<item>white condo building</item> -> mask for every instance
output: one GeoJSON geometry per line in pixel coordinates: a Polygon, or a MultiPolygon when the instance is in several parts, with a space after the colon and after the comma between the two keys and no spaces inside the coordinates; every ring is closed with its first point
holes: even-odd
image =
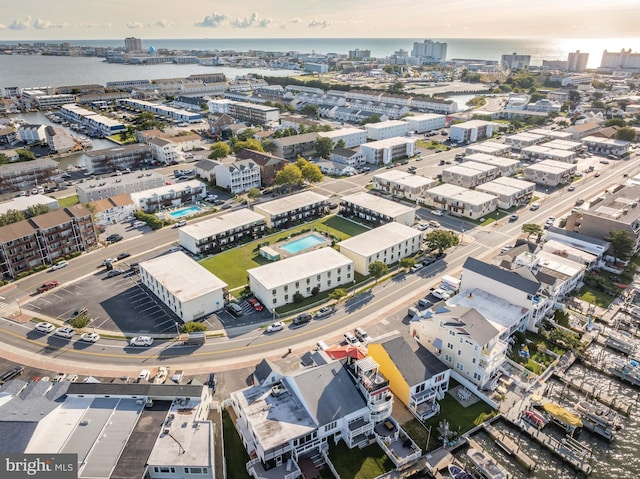
{"type": "Polygon", "coordinates": [[[403,119],[408,123],[408,130],[419,134],[446,127],[446,116],[438,114],[421,114],[419,115],[409,116],[403,119]]]}
{"type": "Polygon", "coordinates": [[[333,142],[335,147],[340,140],[344,141],[344,148],[352,148],[357,147],[367,142],[367,131],[359,128],[344,128],[325,132],[318,132],[318,136],[322,138],[330,138],[333,142]]]}
{"type": "Polygon", "coordinates": [[[251,160],[238,160],[232,163],[225,163],[214,166],[216,185],[219,187],[228,189],[231,194],[236,194],[245,192],[252,188],[261,188],[261,178],[259,165],[251,160]]]}
{"type": "Polygon", "coordinates": [[[389,120],[383,122],[366,124],[365,126],[368,138],[374,140],[382,140],[397,137],[405,136],[409,131],[409,123],[401,120],[389,120]]]}
{"type": "Polygon", "coordinates": [[[367,163],[374,164],[387,164],[395,160],[405,158],[412,157],[415,153],[416,140],[411,138],[403,137],[393,137],[388,139],[371,142],[361,145],[360,150],[365,156],[367,163]]]}

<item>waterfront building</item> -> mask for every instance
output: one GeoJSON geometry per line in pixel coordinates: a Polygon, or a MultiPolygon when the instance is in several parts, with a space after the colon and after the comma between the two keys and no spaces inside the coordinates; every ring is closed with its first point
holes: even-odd
{"type": "Polygon", "coordinates": [[[354,278],[354,266],[353,261],[330,247],[326,247],[294,256],[248,270],[249,284],[251,291],[262,304],[270,311],[280,306],[292,303],[296,294],[300,294],[305,297],[311,296],[314,290],[320,292],[333,289],[345,285],[352,285],[354,278]]]}
{"type": "Polygon", "coordinates": [[[326,214],[329,203],[329,198],[311,191],[306,191],[254,205],[254,211],[260,214],[265,218],[268,229],[282,229],[290,227],[294,224],[307,221],[326,214]]]}
{"type": "Polygon", "coordinates": [[[240,102],[227,99],[219,99],[217,100],[209,100],[208,104],[210,113],[218,113],[227,114],[240,121],[246,121],[252,123],[261,125],[278,122],[280,117],[280,112],[278,108],[244,102],[240,102]]]}
{"type": "Polygon", "coordinates": [[[411,53],[411,57],[417,58],[420,64],[439,62],[442,62],[446,60],[447,50],[447,43],[443,42],[436,42],[426,39],[422,43],[416,42],[413,43],[413,47],[411,53]]]}
{"type": "Polygon", "coordinates": [[[109,148],[84,152],[83,158],[84,164],[88,171],[94,174],[100,174],[111,173],[119,170],[132,169],[141,169],[144,164],[150,162],[152,155],[149,146],[142,144],[132,144],[109,148]]]}
{"type": "Polygon", "coordinates": [[[75,185],[76,190],[80,203],[86,203],[104,198],[112,197],[121,194],[125,193],[129,194],[162,186],[166,183],[164,176],[154,172],[134,172],[119,176],[107,177],[100,179],[92,179],[75,185]]]}
{"type": "Polygon", "coordinates": [[[365,276],[369,275],[369,267],[371,263],[379,261],[389,265],[399,262],[403,258],[415,255],[420,249],[422,241],[422,232],[412,227],[395,222],[390,222],[338,243],[339,252],[353,261],[355,271],[365,276]]]}
{"type": "Polygon", "coordinates": [[[153,158],[159,162],[167,165],[182,162],[185,160],[184,152],[200,148],[202,143],[200,135],[195,134],[184,136],[177,136],[173,137],[159,136],[149,139],[148,144],[153,158]]]}
{"type": "Polygon", "coordinates": [[[23,124],[18,129],[18,136],[20,140],[28,145],[30,144],[41,143],[46,140],[46,136],[45,132],[46,126],[44,125],[28,124],[23,124]]]}
{"type": "Polygon", "coordinates": [[[30,271],[40,266],[50,265],[70,254],[87,250],[97,245],[97,239],[91,211],[81,203],[73,206],[48,212],[19,222],[0,227],[0,279],[6,280],[15,279],[21,273],[30,271]]]}
{"type": "Polygon", "coordinates": [[[12,144],[18,138],[16,130],[13,127],[0,125],[0,145],[4,146],[12,144]]]}
{"type": "Polygon", "coordinates": [[[567,67],[567,72],[576,72],[581,73],[585,71],[587,66],[588,61],[589,53],[580,52],[580,49],[575,52],[571,52],[568,54],[567,67]]]}
{"type": "Polygon", "coordinates": [[[190,203],[194,203],[205,198],[207,194],[205,184],[198,180],[190,180],[173,184],[165,185],[154,188],[130,193],[132,199],[137,209],[148,213],[171,207],[175,207],[190,203]]]}
{"type": "Polygon", "coordinates": [[[142,48],[141,39],[133,37],[128,37],[124,39],[125,47],[125,51],[128,53],[137,52],[141,52],[142,48]]]}
{"type": "Polygon", "coordinates": [[[519,54],[515,53],[509,54],[503,54],[501,57],[501,64],[503,68],[512,70],[523,69],[529,69],[531,59],[531,55],[525,55],[519,54]]]}
{"type": "Polygon", "coordinates": [[[195,123],[202,121],[202,115],[197,112],[192,112],[187,110],[179,109],[168,106],[142,100],[128,99],[123,99],[118,101],[118,105],[125,105],[140,111],[147,111],[174,121],[177,122],[195,123]]]}
{"type": "Polygon", "coordinates": [[[231,163],[223,163],[216,165],[214,169],[216,186],[227,190],[234,195],[246,192],[252,188],[261,188],[260,168],[253,160],[237,160],[231,163]]]}
{"type": "Polygon", "coordinates": [[[480,185],[476,187],[476,191],[483,192],[497,197],[498,201],[497,208],[504,209],[508,209],[515,206],[527,204],[531,199],[535,190],[535,184],[533,183],[509,177],[500,177],[480,185]]]}
{"type": "Polygon", "coordinates": [[[58,114],[63,118],[67,120],[87,127],[90,131],[103,136],[110,136],[126,130],[126,126],[122,123],[116,120],[83,108],[76,104],[66,104],[61,107],[58,114]]]}
{"type": "Polygon", "coordinates": [[[355,50],[349,50],[348,55],[349,60],[366,60],[370,58],[371,58],[371,51],[366,49],[365,50],[361,50],[356,48],[355,50]]]}
{"type": "Polygon", "coordinates": [[[340,202],[340,215],[346,218],[353,218],[362,220],[374,226],[379,226],[393,221],[398,222],[407,226],[412,226],[415,222],[415,209],[397,202],[381,198],[365,192],[361,192],[343,197],[340,202]]]}
{"type": "Polygon", "coordinates": [[[48,125],[45,129],[45,139],[48,147],[51,153],[62,154],[81,149],[82,147],[76,139],[65,130],[54,126],[48,125]]]}
{"type": "Polygon", "coordinates": [[[525,179],[545,186],[557,186],[558,184],[570,183],[577,170],[577,165],[555,160],[546,159],[526,167],[524,171],[525,175],[525,179]]]}
{"type": "Polygon", "coordinates": [[[14,192],[27,189],[50,182],[55,177],[59,175],[58,162],[54,161],[56,160],[39,158],[35,160],[26,162],[16,162],[3,165],[0,169],[0,191],[7,192],[14,192]]]}
{"type": "Polygon", "coordinates": [[[495,195],[469,189],[459,186],[451,184],[442,184],[426,191],[424,200],[424,204],[433,208],[440,209],[456,216],[467,217],[473,219],[479,219],[491,213],[497,209],[498,201],[495,195]]]}
{"type": "Polygon", "coordinates": [[[436,181],[431,178],[411,174],[407,172],[392,169],[373,176],[373,189],[391,194],[395,197],[406,199],[410,201],[421,201],[426,191],[435,185],[436,181]]]}
{"type": "Polygon", "coordinates": [[[142,262],[139,266],[141,283],[152,291],[155,296],[180,318],[184,322],[193,321],[207,316],[223,308],[226,284],[183,252],[179,251],[142,262]]]}
{"type": "Polygon", "coordinates": [[[623,49],[619,52],[609,52],[604,50],[600,66],[601,69],[640,69],[640,53],[634,52],[630,49],[627,50],[623,49]]]}
{"type": "Polygon", "coordinates": [[[247,208],[243,208],[220,216],[181,227],[178,232],[180,245],[191,253],[199,255],[211,255],[233,247],[244,242],[262,237],[266,231],[266,224],[264,216],[247,208]]]}

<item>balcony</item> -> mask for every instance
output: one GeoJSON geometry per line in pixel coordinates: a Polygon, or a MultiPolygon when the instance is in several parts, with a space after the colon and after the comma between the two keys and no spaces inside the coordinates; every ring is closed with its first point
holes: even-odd
{"type": "Polygon", "coordinates": [[[302,472],[295,460],[290,459],[280,465],[266,469],[258,457],[256,459],[249,461],[246,465],[246,469],[249,474],[256,479],[295,479],[302,476],[302,472]]]}
{"type": "Polygon", "coordinates": [[[388,456],[394,463],[397,468],[400,468],[415,461],[420,457],[422,453],[421,449],[417,446],[400,426],[394,420],[390,419],[382,423],[378,424],[374,430],[376,441],[388,456]]]}

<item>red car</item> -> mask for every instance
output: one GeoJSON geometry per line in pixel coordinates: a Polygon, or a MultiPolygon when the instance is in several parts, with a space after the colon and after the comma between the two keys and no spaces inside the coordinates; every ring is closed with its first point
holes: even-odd
{"type": "Polygon", "coordinates": [[[44,283],[40,286],[37,289],[37,293],[42,293],[59,286],[59,282],[54,280],[55,281],[49,281],[44,283]]]}
{"type": "Polygon", "coordinates": [[[256,298],[252,298],[248,300],[248,302],[252,307],[254,310],[259,312],[263,310],[263,306],[256,298]]]}

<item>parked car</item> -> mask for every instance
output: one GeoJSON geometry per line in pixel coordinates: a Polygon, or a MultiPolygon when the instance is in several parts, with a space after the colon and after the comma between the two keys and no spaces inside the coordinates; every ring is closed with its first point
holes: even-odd
{"type": "Polygon", "coordinates": [[[116,262],[116,259],[114,258],[105,258],[107,259],[103,260],[102,265],[105,266],[110,265],[112,263],[116,262]]]}
{"type": "Polygon", "coordinates": [[[226,306],[226,310],[232,315],[236,317],[242,316],[244,314],[243,311],[242,307],[235,303],[230,303],[226,306]]]}
{"type": "Polygon", "coordinates": [[[358,339],[350,332],[346,332],[345,334],[344,332],[344,338],[348,346],[358,346],[360,343],[358,339]]]}
{"type": "Polygon", "coordinates": [[[127,252],[123,252],[123,253],[118,254],[116,259],[118,260],[122,260],[127,258],[131,256],[131,254],[127,252]]]}
{"type": "Polygon", "coordinates": [[[118,276],[122,274],[123,274],[124,271],[120,269],[113,269],[107,273],[106,278],[110,278],[118,276]]]}
{"type": "Polygon", "coordinates": [[[56,329],[54,333],[54,335],[64,338],[69,339],[73,336],[74,332],[73,328],[69,327],[61,327],[57,329],[56,329]]]}
{"type": "Polygon", "coordinates": [[[147,223],[143,221],[134,221],[132,225],[133,227],[138,228],[143,227],[147,225],[147,223]]]}
{"type": "Polygon", "coordinates": [[[207,386],[211,389],[213,393],[215,393],[217,384],[217,378],[216,373],[212,372],[209,375],[208,381],[207,382],[207,386]]]}
{"type": "Polygon", "coordinates": [[[418,229],[421,231],[427,230],[429,226],[428,223],[423,223],[425,222],[418,224],[418,229]]]}
{"type": "Polygon", "coordinates": [[[443,216],[445,211],[438,209],[430,211],[432,214],[438,216],[443,216]]]}
{"type": "Polygon", "coordinates": [[[530,205],[530,209],[531,211],[535,211],[539,209],[540,205],[539,203],[535,202],[530,205]]]}
{"type": "Polygon", "coordinates": [[[153,343],[153,338],[149,336],[138,336],[131,339],[129,344],[132,346],[138,346],[147,347],[152,345],[153,343]]]}
{"type": "Polygon", "coordinates": [[[575,191],[575,187],[574,185],[570,185],[567,190],[570,192],[575,191]]]}
{"type": "Polygon", "coordinates": [[[121,241],[123,238],[123,236],[119,234],[112,234],[107,237],[107,241],[111,243],[115,243],[121,241]]]}
{"type": "Polygon", "coordinates": [[[150,371],[146,369],[142,369],[144,370],[141,370],[135,382],[138,383],[145,381],[147,381],[148,383],[150,376],[150,371]]]}
{"type": "Polygon", "coordinates": [[[451,297],[450,293],[442,288],[437,288],[430,293],[435,297],[439,299],[447,300],[451,297]]]}
{"type": "Polygon", "coordinates": [[[264,307],[263,306],[256,298],[250,298],[248,301],[248,302],[255,311],[259,311],[257,312],[263,311],[264,307]]]}
{"type": "Polygon", "coordinates": [[[366,343],[370,340],[370,336],[368,334],[363,328],[359,327],[356,327],[354,331],[356,338],[362,343],[366,343]]]}
{"type": "Polygon", "coordinates": [[[101,337],[96,333],[90,332],[92,333],[85,333],[81,335],[80,339],[81,341],[94,343],[98,341],[101,337]]]}
{"type": "Polygon", "coordinates": [[[511,214],[509,218],[509,222],[514,222],[518,220],[519,216],[516,214],[511,214]]]}
{"type": "Polygon", "coordinates": [[[327,306],[322,308],[315,313],[315,318],[317,319],[321,319],[329,316],[334,313],[335,309],[331,306],[327,306]]]}
{"type": "Polygon", "coordinates": [[[10,380],[24,373],[24,367],[22,366],[16,366],[4,372],[0,375],[0,383],[2,383],[10,380]]]}
{"type": "Polygon", "coordinates": [[[50,270],[55,271],[65,267],[69,264],[66,260],[62,260],[52,266],[50,270]]]}
{"type": "Polygon", "coordinates": [[[38,293],[42,293],[59,286],[59,282],[54,280],[55,281],[47,281],[37,288],[36,292],[38,293]]]}
{"type": "Polygon", "coordinates": [[[268,326],[265,330],[266,333],[272,333],[276,332],[281,331],[283,330],[285,326],[283,322],[281,321],[277,321],[279,322],[275,322],[268,326]]]}
{"type": "Polygon", "coordinates": [[[187,221],[185,220],[181,220],[177,222],[173,225],[173,228],[179,228],[186,225],[187,223],[187,221]]]}
{"type": "Polygon", "coordinates": [[[410,268],[410,272],[413,273],[417,272],[418,271],[424,267],[424,264],[422,263],[416,263],[415,265],[410,268]]]}
{"type": "Polygon", "coordinates": [[[303,313],[294,318],[293,323],[295,325],[300,325],[305,324],[311,321],[312,319],[312,315],[308,313],[303,313]]]}
{"type": "Polygon", "coordinates": [[[426,308],[432,305],[431,301],[425,298],[420,298],[418,301],[418,305],[421,307],[426,308]]]}
{"type": "Polygon", "coordinates": [[[38,322],[33,330],[44,333],[49,333],[53,331],[54,331],[55,327],[53,324],[46,322],[38,322]]]}

